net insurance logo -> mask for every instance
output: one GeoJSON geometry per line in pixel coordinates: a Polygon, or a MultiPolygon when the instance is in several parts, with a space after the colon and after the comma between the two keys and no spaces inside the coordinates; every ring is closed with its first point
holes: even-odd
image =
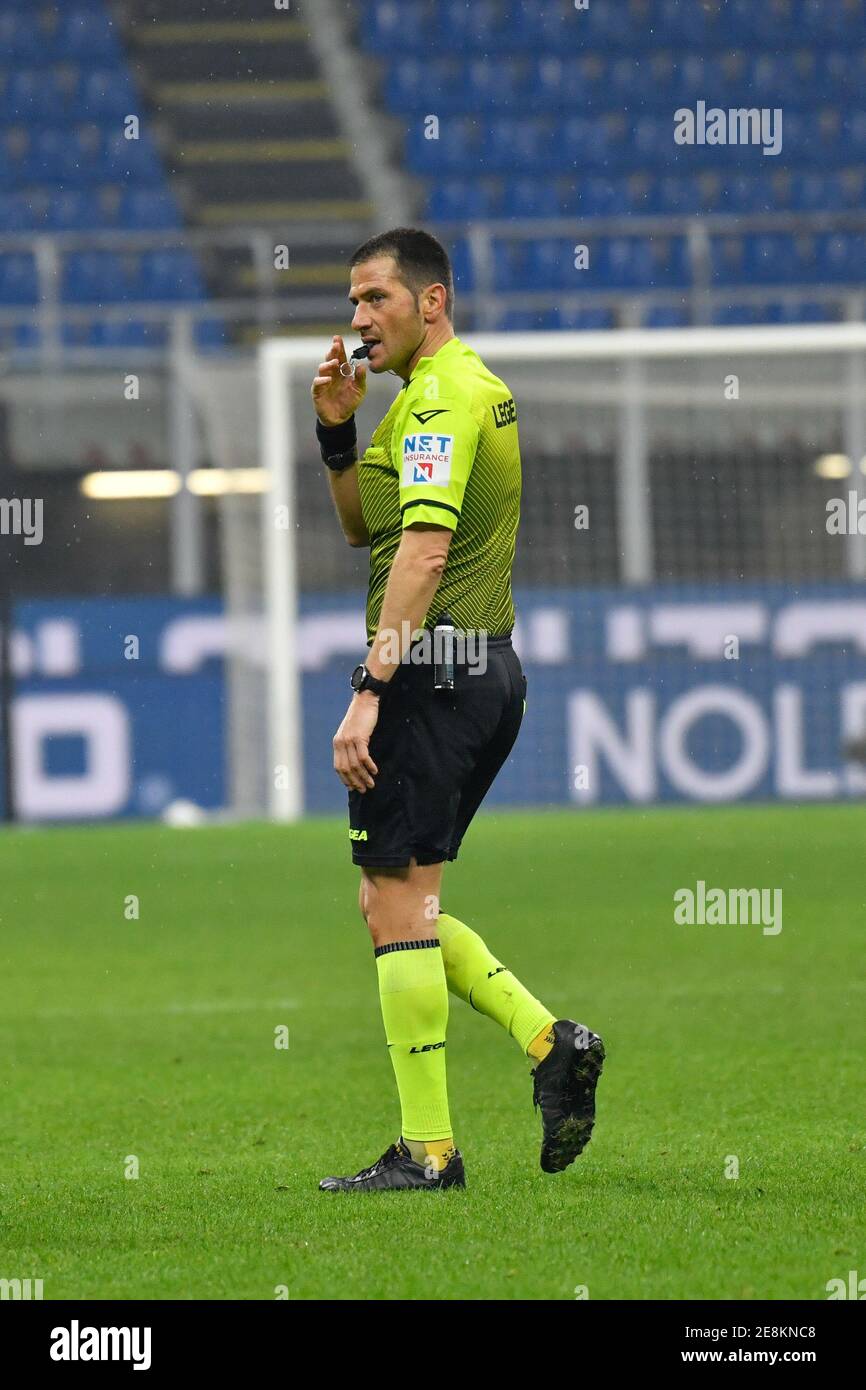
{"type": "Polygon", "coordinates": [[[431,484],[439,486],[447,484],[450,479],[453,444],[453,435],[425,434],[406,435],[403,440],[403,458],[402,485],[431,484]]]}

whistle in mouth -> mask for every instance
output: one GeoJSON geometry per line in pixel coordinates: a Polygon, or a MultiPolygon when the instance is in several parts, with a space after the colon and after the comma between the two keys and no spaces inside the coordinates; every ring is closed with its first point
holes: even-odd
{"type": "Polygon", "coordinates": [[[350,358],[347,362],[340,364],[340,374],[345,377],[354,377],[356,373],[357,362],[369,356],[371,345],[364,344],[353,351],[350,358]]]}

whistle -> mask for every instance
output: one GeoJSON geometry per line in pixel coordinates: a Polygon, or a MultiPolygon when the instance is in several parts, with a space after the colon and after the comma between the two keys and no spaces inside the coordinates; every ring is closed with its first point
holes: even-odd
{"type": "Polygon", "coordinates": [[[344,377],[354,377],[356,373],[357,362],[369,356],[371,345],[364,344],[353,351],[350,358],[347,362],[340,364],[340,374],[344,377]]]}

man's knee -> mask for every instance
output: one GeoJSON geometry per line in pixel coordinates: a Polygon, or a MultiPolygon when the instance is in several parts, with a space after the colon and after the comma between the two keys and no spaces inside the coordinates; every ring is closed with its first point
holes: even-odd
{"type": "Polygon", "coordinates": [[[409,867],[373,870],[364,873],[359,894],[359,906],[374,940],[395,940],[408,936],[432,934],[439,912],[439,892],[442,864],[419,867],[413,858],[409,867]]]}

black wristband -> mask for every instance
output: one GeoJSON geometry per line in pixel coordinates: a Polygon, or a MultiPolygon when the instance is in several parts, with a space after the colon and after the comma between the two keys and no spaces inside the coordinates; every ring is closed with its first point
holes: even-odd
{"type": "Polygon", "coordinates": [[[327,426],[317,419],[316,434],[319,442],[322,460],[333,471],[342,471],[353,464],[357,459],[357,433],[354,413],[348,420],[332,427],[327,426]]]}

